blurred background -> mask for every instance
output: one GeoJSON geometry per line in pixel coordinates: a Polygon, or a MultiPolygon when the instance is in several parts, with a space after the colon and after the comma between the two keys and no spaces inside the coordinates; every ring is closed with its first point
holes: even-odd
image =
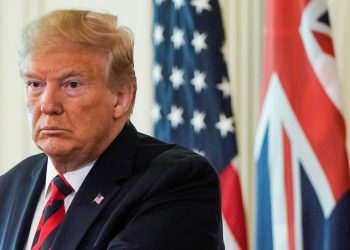
{"type": "MultiPolygon", "coordinates": [[[[21,30],[29,21],[50,10],[66,8],[84,8],[112,13],[118,16],[120,23],[131,28],[135,36],[135,66],[138,83],[138,90],[135,108],[131,119],[138,130],[153,135],[153,128],[151,112],[154,99],[152,77],[153,49],[152,41],[153,9],[153,1],[149,0],[49,0],[0,0],[0,173],[3,173],[27,156],[38,152],[30,137],[26,117],[24,102],[24,84],[19,77],[17,65],[17,48],[21,30]]],[[[255,200],[255,170],[253,153],[255,129],[257,124],[260,95],[260,87],[262,83],[262,45],[264,25],[264,11],[265,1],[261,0],[220,0],[225,31],[226,41],[225,55],[229,71],[232,96],[232,106],[235,113],[235,120],[239,154],[239,161],[243,198],[248,228],[250,245],[253,245],[255,200]]],[[[350,126],[350,68],[350,31],[349,27],[350,19],[350,0],[328,0],[336,55],[336,60],[341,82],[342,94],[345,105],[345,116],[347,127],[350,126]]]]}

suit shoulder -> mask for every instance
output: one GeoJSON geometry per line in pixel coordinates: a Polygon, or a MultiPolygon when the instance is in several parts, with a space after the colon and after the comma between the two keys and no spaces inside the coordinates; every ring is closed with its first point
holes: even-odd
{"type": "Polygon", "coordinates": [[[153,164],[158,165],[163,165],[165,164],[171,168],[176,168],[183,169],[190,172],[198,172],[200,171],[210,173],[217,175],[215,170],[206,158],[194,152],[183,147],[178,145],[174,145],[174,146],[160,154],[153,160],[153,164]]]}
{"type": "Polygon", "coordinates": [[[217,184],[220,180],[216,171],[209,162],[209,161],[199,154],[196,153],[177,144],[169,144],[150,136],[139,133],[139,146],[137,156],[135,160],[139,175],[141,173],[155,177],[156,176],[160,177],[161,176],[182,182],[191,181],[195,179],[203,179],[201,178],[209,179],[217,184]]]}
{"type": "Polygon", "coordinates": [[[138,132],[138,136],[140,145],[142,147],[165,147],[169,148],[174,146],[176,144],[170,144],[160,140],[154,137],[138,132]]]}
{"type": "Polygon", "coordinates": [[[20,162],[14,166],[0,177],[0,179],[4,179],[9,178],[13,179],[17,176],[27,176],[27,175],[32,173],[33,169],[33,166],[39,165],[37,164],[41,162],[43,163],[45,162],[47,158],[45,154],[41,153],[31,156],[30,156],[20,162]]]}
{"type": "MultiPolygon", "coordinates": [[[[215,170],[208,161],[203,156],[181,146],[176,144],[169,144],[165,142],[159,140],[153,137],[140,133],[139,134],[140,141],[139,152],[144,156],[148,156],[152,162],[152,165],[164,164],[166,161],[166,165],[169,166],[185,165],[188,167],[193,167],[198,168],[202,167],[206,168],[215,172],[215,170]]],[[[148,157],[140,157],[143,159],[148,157]]]]}

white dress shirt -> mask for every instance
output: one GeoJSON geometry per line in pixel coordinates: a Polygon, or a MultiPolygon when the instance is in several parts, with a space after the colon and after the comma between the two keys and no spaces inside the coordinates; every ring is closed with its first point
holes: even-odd
{"type": "MultiPolygon", "coordinates": [[[[50,184],[52,180],[55,176],[59,174],[53,165],[51,160],[48,157],[46,176],[46,182],[41,194],[35,211],[30,230],[26,245],[25,250],[30,250],[36,231],[37,227],[45,205],[50,196],[51,190],[50,184]]],[[[64,176],[70,185],[73,187],[74,191],[70,194],[64,199],[64,203],[65,211],[67,211],[70,205],[81,185],[93,166],[96,160],[84,165],[76,170],[64,173],[64,176]]]]}

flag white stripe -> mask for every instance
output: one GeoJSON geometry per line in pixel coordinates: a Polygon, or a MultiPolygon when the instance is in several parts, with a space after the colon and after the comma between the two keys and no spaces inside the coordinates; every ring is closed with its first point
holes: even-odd
{"type": "MultiPolygon", "coordinates": [[[[282,137],[283,133],[280,118],[277,114],[276,116],[270,116],[269,139],[268,137],[269,144],[269,148],[274,150],[269,150],[268,154],[269,166],[270,189],[271,205],[272,226],[273,242],[273,249],[288,249],[288,230],[287,225],[286,202],[284,176],[283,139],[282,137]]],[[[278,99],[271,99],[272,102],[277,102],[272,105],[278,108],[278,99]]]]}
{"type": "Polygon", "coordinates": [[[300,169],[297,154],[295,154],[296,148],[297,147],[292,145],[292,160],[293,182],[293,190],[294,212],[294,226],[295,248],[296,250],[303,249],[303,245],[302,216],[302,201],[301,192],[300,169]]]}
{"type": "Polygon", "coordinates": [[[303,12],[302,16],[301,23],[299,30],[307,56],[322,86],[329,97],[342,115],[344,115],[342,99],[341,94],[339,81],[339,77],[337,72],[335,58],[323,52],[319,44],[316,40],[313,34],[313,31],[319,31],[330,35],[331,33],[329,27],[317,21],[317,17],[318,17],[327,10],[326,4],[321,4],[317,1],[312,1],[308,5],[303,12]]]}
{"type": "Polygon", "coordinates": [[[234,236],[231,232],[226,222],[224,217],[222,218],[223,226],[223,236],[225,247],[226,250],[241,250],[241,249],[238,244],[234,236]]]}

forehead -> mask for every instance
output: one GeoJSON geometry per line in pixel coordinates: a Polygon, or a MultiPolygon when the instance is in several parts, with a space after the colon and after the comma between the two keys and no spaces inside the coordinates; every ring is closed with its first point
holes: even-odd
{"type": "Polygon", "coordinates": [[[54,76],[60,77],[60,75],[70,74],[85,75],[105,74],[107,71],[107,66],[108,66],[105,54],[99,52],[86,49],[74,48],[67,49],[61,49],[46,51],[36,51],[28,54],[23,65],[22,74],[25,76],[37,75],[54,76]]]}

